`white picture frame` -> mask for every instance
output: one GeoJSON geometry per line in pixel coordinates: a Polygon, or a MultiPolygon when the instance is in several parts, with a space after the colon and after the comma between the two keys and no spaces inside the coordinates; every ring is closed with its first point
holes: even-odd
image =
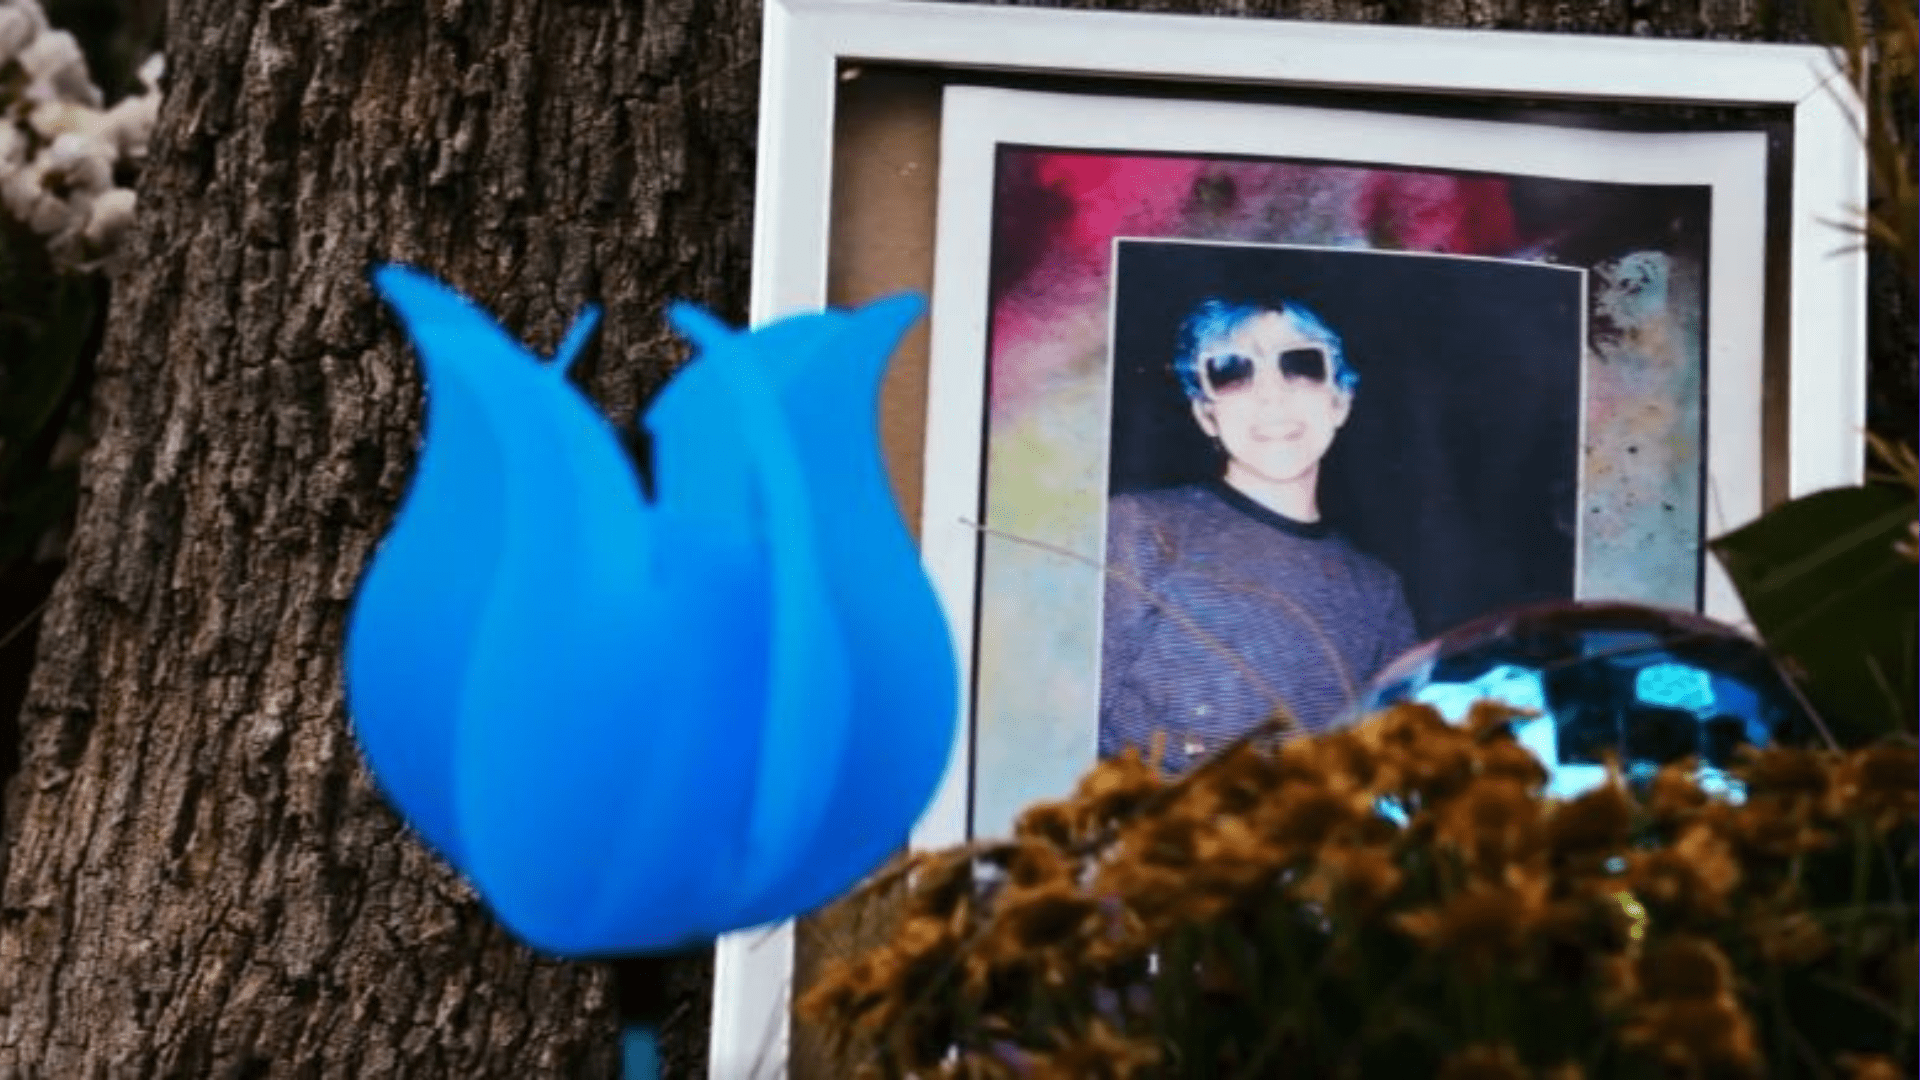
{"type": "MultiPolygon", "coordinates": [[[[1790,496],[1860,481],[1865,412],[1865,258],[1844,224],[1865,206],[1867,178],[1858,101],[1830,52],[1813,47],[1389,27],[866,0],[766,0],[751,308],[755,324],[826,303],[837,91],[849,66],[880,63],[924,68],[962,83],[997,72],[1086,79],[1089,90],[1122,78],[1209,88],[1341,90],[1481,101],[1770,108],[1790,117],[1791,173],[1784,185],[1787,259],[1785,386],[1767,385],[1757,358],[1746,386],[1712,400],[1715,427],[1740,434],[1709,450],[1733,457],[1760,453],[1760,397],[1785,392],[1784,492],[1790,496]]],[[[951,618],[965,696],[975,660],[973,580],[981,537],[974,516],[957,511],[979,504],[984,323],[982,252],[945,239],[936,250],[922,551],[951,618]]],[[[716,1079],[786,1076],[795,942],[790,924],[728,935],[717,946],[709,1065],[716,1079]]],[[[1252,111],[1284,106],[1158,101],[1152,118],[1094,100],[1082,113],[1084,145],[1274,153],[1273,144],[1241,145],[1252,111]],[[1168,145],[1169,133],[1183,129],[1191,143],[1168,145]]],[[[943,123],[942,233],[963,237],[978,220],[993,185],[963,171],[980,163],[959,148],[967,138],[1035,138],[1050,145],[1073,145],[1056,116],[1072,103],[993,105],[986,89],[959,126],[943,123]]],[[[973,704],[965,699],[948,780],[913,835],[914,846],[943,846],[966,838],[973,704]]],[[[1750,477],[1728,467],[1716,480],[1714,530],[1735,527],[1761,510],[1757,460],[1750,477]]],[[[1755,187],[1750,143],[1722,162],[1729,197],[1750,200],[1780,193],[1755,187]]],[[[1760,326],[1714,337],[1715,352],[1759,348],[1760,326]]],[[[1732,617],[1738,607],[1723,586],[1709,586],[1706,611],[1732,617]]],[[[1754,229],[1729,232],[1730,250],[1751,251],[1754,229]]],[[[1374,161],[1398,136],[1368,132],[1374,161]]],[[[1604,141],[1629,137],[1585,131],[1580,138],[1604,141]]],[[[1402,123],[1417,144],[1422,120],[1402,123]]],[[[1300,152],[1339,155],[1339,146],[1300,152]]]]}

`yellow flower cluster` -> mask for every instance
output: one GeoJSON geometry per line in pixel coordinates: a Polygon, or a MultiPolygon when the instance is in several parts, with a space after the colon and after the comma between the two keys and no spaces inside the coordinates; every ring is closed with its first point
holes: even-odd
{"type": "Polygon", "coordinates": [[[1789,1076],[1811,1060],[1833,1075],[1912,1066],[1915,1002],[1914,843],[1920,759],[1907,741],[1838,754],[1786,748],[1753,752],[1739,770],[1747,796],[1738,804],[1705,793],[1682,762],[1634,793],[1620,780],[1567,802],[1544,796],[1545,771],[1510,735],[1511,712],[1484,706],[1458,727],[1422,705],[1400,705],[1350,729],[1266,746],[1250,739],[1174,781],[1135,755],[1100,763],[1069,800],[1031,807],[1008,841],[906,857],[871,887],[905,887],[898,931],[883,947],[833,964],[800,1006],[871,1077],[1444,1076],[1448,1077],[1789,1076]]]}

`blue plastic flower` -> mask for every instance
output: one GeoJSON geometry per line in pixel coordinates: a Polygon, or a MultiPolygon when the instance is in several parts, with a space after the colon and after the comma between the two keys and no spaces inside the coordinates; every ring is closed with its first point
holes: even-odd
{"type": "Polygon", "coordinates": [[[464,298],[416,271],[384,266],[373,281],[408,327],[426,372],[427,431],[410,493],[360,585],[346,638],[347,703],[373,771],[418,833],[470,878],[506,926],[537,947],[568,956],[664,951],[809,910],[840,894],[903,843],[943,772],[955,724],[956,672],[944,619],[887,487],[876,434],[878,385],[894,345],[922,310],[917,297],[892,297],[859,310],[799,316],[747,334],[683,305],[671,317],[699,351],[643,416],[651,447],[650,499],[615,429],[566,381],[565,370],[596,319],[589,309],[549,364],[543,364],[464,298]]]}

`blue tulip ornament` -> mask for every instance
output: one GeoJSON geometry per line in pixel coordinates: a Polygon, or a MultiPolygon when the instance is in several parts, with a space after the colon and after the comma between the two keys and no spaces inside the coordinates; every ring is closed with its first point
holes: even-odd
{"type": "Polygon", "coordinates": [[[888,357],[923,305],[900,296],[853,311],[801,315],[752,332],[735,331],[692,306],[676,306],[670,318],[698,350],[644,414],[650,481],[644,484],[617,431],[565,378],[596,317],[585,312],[550,363],[542,363],[467,299],[416,271],[387,265],[372,280],[406,325],[425,371],[427,428],[411,490],[359,586],[345,642],[348,707],[370,765],[386,793],[427,842],[469,878],[504,925],[535,947],[567,957],[663,953],[813,909],[843,892],[903,843],[943,772],[956,721],[956,670],[943,616],[889,492],[877,441],[877,391],[888,357]]]}

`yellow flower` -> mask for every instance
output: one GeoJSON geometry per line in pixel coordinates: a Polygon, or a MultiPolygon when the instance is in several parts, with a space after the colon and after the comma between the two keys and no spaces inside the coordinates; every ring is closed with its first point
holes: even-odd
{"type": "Polygon", "coordinates": [[[1114,1030],[1101,1020],[1095,1019],[1086,1031],[1063,1039],[1055,1050],[1030,1057],[1019,1074],[1034,1080],[1125,1080],[1146,1075],[1159,1061],[1159,1050],[1153,1042],[1129,1037],[1114,1030]]]}
{"type": "Polygon", "coordinates": [[[1138,857],[1124,856],[1103,864],[1095,883],[1095,895],[1118,897],[1123,905],[1125,912],[1137,920],[1139,933],[1150,937],[1187,916],[1194,899],[1184,870],[1152,864],[1138,857]]]}
{"type": "Polygon", "coordinates": [[[1621,786],[1615,782],[1555,805],[1547,823],[1548,845],[1555,856],[1562,859],[1603,858],[1619,850],[1629,839],[1633,816],[1633,805],[1621,786]]]}
{"type": "Polygon", "coordinates": [[[1829,811],[1837,816],[1847,815],[1867,819],[1877,832],[1885,832],[1920,817],[1920,750],[1913,746],[1885,743],[1856,750],[1846,757],[1832,773],[1833,786],[1829,794],[1829,811]]]}
{"type": "Polygon", "coordinates": [[[1354,845],[1350,846],[1332,846],[1322,849],[1313,869],[1295,890],[1300,897],[1325,909],[1338,909],[1342,918],[1366,919],[1385,905],[1401,887],[1404,876],[1391,851],[1382,847],[1354,845]]]}
{"type": "Polygon", "coordinates": [[[1744,781],[1750,798],[1807,796],[1818,797],[1826,792],[1829,781],[1830,764],[1819,751],[1798,747],[1776,746],[1757,750],[1749,748],[1745,751],[1746,760],[1734,769],[1744,781]]]}
{"type": "Polygon", "coordinates": [[[1032,888],[1059,881],[1073,882],[1077,875],[1077,865],[1071,857],[1046,841],[1024,838],[1015,842],[1006,853],[1003,862],[1011,885],[1023,888],[1032,888]]]}
{"type": "Polygon", "coordinates": [[[1623,1043],[1648,1049],[1674,1069],[1696,1074],[1708,1070],[1756,1073],[1762,1065],[1750,1019],[1737,1000],[1732,964],[1716,944],[1703,938],[1681,935],[1650,943],[1639,958],[1635,972],[1640,998],[1622,1032],[1623,1043]]]}
{"type": "Polygon", "coordinates": [[[1439,803],[1455,795],[1473,780],[1477,763],[1475,747],[1464,739],[1451,741],[1431,740],[1418,756],[1412,756],[1403,764],[1404,788],[1417,795],[1428,805],[1439,803]]]}
{"type": "Polygon", "coordinates": [[[1377,755],[1379,767],[1370,787],[1380,794],[1418,793],[1432,799],[1461,784],[1472,774],[1474,735],[1448,723],[1434,708],[1422,704],[1400,703],[1378,713],[1353,732],[1359,745],[1377,755]]]}
{"type": "Polygon", "coordinates": [[[1198,833],[1196,848],[1198,858],[1194,874],[1196,888],[1226,894],[1240,894],[1256,889],[1275,874],[1286,860],[1285,850],[1263,839],[1244,820],[1237,818],[1221,818],[1213,826],[1198,833]]]}
{"type": "Polygon", "coordinates": [[[1622,1042],[1630,1046],[1644,1047],[1682,1074],[1760,1075],[1762,1063],[1756,1047],[1753,1025],[1743,1009],[1729,996],[1713,998],[1659,1001],[1641,1006],[1621,1031],[1622,1042]]]}
{"type": "Polygon", "coordinates": [[[982,998],[997,978],[1036,979],[1045,986],[1056,987],[1066,985],[1069,970],[1082,961],[1087,945],[1099,928],[1097,902],[1062,881],[1032,889],[1010,888],[1001,896],[989,923],[964,964],[967,994],[982,998]]]}
{"type": "Polygon", "coordinates": [[[961,850],[918,856],[918,864],[910,871],[912,894],[906,904],[906,914],[944,918],[950,916],[971,898],[974,883],[973,868],[974,860],[972,852],[961,850]]]}
{"type": "Polygon", "coordinates": [[[1676,825],[1693,817],[1708,801],[1708,797],[1696,780],[1696,764],[1690,760],[1666,765],[1656,774],[1644,801],[1645,808],[1655,821],[1665,825],[1676,825]]]}
{"type": "Polygon", "coordinates": [[[1510,779],[1483,776],[1473,781],[1460,795],[1435,807],[1435,841],[1456,847],[1465,857],[1468,866],[1498,872],[1503,866],[1523,859],[1539,845],[1539,820],[1544,806],[1522,782],[1510,779]]]}
{"type": "Polygon", "coordinates": [[[1232,747],[1207,763],[1188,779],[1188,790],[1182,794],[1192,802],[1195,811],[1209,817],[1219,815],[1242,815],[1254,810],[1282,784],[1281,767],[1276,757],[1249,744],[1239,744],[1232,747]]]}
{"type": "Polygon", "coordinates": [[[1772,963],[1784,965],[1799,965],[1813,962],[1826,955],[1832,946],[1829,936],[1816,920],[1803,911],[1785,914],[1762,916],[1749,923],[1749,931],[1762,956],[1772,963]]]}
{"type": "Polygon", "coordinates": [[[1121,754],[1101,761],[1081,780],[1071,801],[1076,815],[1076,832],[1086,835],[1131,816],[1145,800],[1157,793],[1164,786],[1159,771],[1140,758],[1136,749],[1129,748],[1121,754]]]}
{"type": "Polygon", "coordinates": [[[1393,919],[1398,928],[1430,949],[1448,953],[1465,962],[1484,967],[1516,958],[1547,913],[1547,894],[1551,883],[1543,876],[1522,876],[1513,884],[1474,883],[1448,897],[1441,905],[1403,913],[1393,919]]]}
{"type": "Polygon", "coordinates": [[[1097,911],[1097,903],[1067,883],[1055,882],[1034,889],[1009,889],[997,906],[988,927],[985,942],[994,942],[997,935],[1004,935],[1005,948],[1010,952],[1036,949],[1069,943],[1088,928],[1090,919],[1097,911]]]}
{"type": "Polygon", "coordinates": [[[1608,894],[1590,887],[1550,901],[1542,914],[1537,934],[1550,976],[1567,984],[1579,983],[1590,976],[1597,977],[1604,993],[1609,988],[1631,989],[1631,963],[1618,970],[1610,966],[1616,961],[1633,957],[1646,934],[1647,914],[1630,893],[1620,889],[1608,894]]]}
{"type": "Polygon", "coordinates": [[[1192,867],[1196,860],[1199,835],[1205,824],[1202,820],[1191,816],[1167,814],[1138,822],[1125,833],[1124,849],[1155,865],[1183,869],[1192,867]]]}
{"type": "Polygon", "coordinates": [[[1727,843],[1716,831],[1700,824],[1688,827],[1673,845],[1631,855],[1626,879],[1632,891],[1644,901],[1694,918],[1712,919],[1724,916],[1741,879],[1741,867],[1727,843]]]}
{"type": "Polygon", "coordinates": [[[1533,751],[1510,737],[1496,739],[1485,744],[1481,753],[1481,771],[1484,776],[1501,778],[1519,782],[1532,794],[1538,793],[1550,776],[1533,751]]]}
{"type": "Polygon", "coordinates": [[[1530,1080],[1531,1074],[1523,1065],[1512,1046],[1505,1044],[1479,1044],[1467,1047],[1447,1057],[1439,1070],[1437,1080],[1530,1080]]]}
{"type": "Polygon", "coordinates": [[[1893,1060],[1883,1055],[1873,1054],[1865,1055],[1843,1054],[1838,1057],[1838,1062],[1848,1080],[1905,1080],[1905,1075],[1893,1060]]]}
{"type": "Polygon", "coordinates": [[[1289,856],[1308,855],[1350,831],[1374,815],[1373,799],[1364,791],[1323,786],[1289,785],[1282,788],[1261,818],[1263,833],[1267,839],[1281,846],[1289,856]]]}
{"type": "Polygon", "coordinates": [[[797,1004],[797,1011],[803,1016],[841,1030],[869,1027],[864,1020],[888,997],[887,978],[873,954],[851,961],[834,961],[797,1004]]]}
{"type": "Polygon", "coordinates": [[[1731,994],[1735,988],[1731,963],[1717,945],[1706,939],[1685,935],[1675,935],[1655,942],[1643,951],[1638,962],[1638,982],[1643,996],[1649,999],[1673,1000],[1682,999],[1709,999],[1731,994]]]}
{"type": "Polygon", "coordinates": [[[1071,804],[1058,802],[1034,804],[1021,814],[1014,827],[1014,836],[1018,839],[1038,839],[1062,848],[1071,846],[1078,838],[1071,804]]]}
{"type": "Polygon", "coordinates": [[[1318,763],[1324,775],[1370,791],[1376,788],[1384,762],[1376,746],[1361,734],[1360,729],[1349,728],[1296,742],[1296,746],[1310,743],[1318,747],[1318,763]]]}
{"type": "Polygon", "coordinates": [[[1478,738],[1485,739],[1509,732],[1513,723],[1530,719],[1540,715],[1535,710],[1519,708],[1489,698],[1475,701],[1471,706],[1463,726],[1478,738]]]}
{"type": "Polygon", "coordinates": [[[1816,803],[1810,799],[1775,796],[1751,798],[1744,806],[1724,808],[1714,816],[1718,825],[1739,848],[1745,857],[1786,861],[1800,855],[1826,850],[1837,842],[1835,836],[1820,825],[1811,812],[1816,803]]]}

